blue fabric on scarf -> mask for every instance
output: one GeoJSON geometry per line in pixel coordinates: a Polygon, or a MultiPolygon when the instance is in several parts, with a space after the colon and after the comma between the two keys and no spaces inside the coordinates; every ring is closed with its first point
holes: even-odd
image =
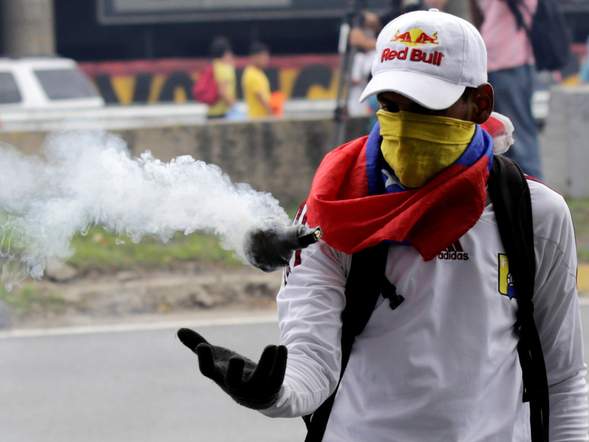
{"type": "MultiPolygon", "coordinates": [[[[366,169],[368,185],[368,193],[372,195],[385,193],[406,191],[406,188],[400,184],[392,169],[384,159],[380,147],[382,139],[380,135],[380,127],[378,122],[373,127],[366,142],[366,169]]],[[[492,137],[477,124],[472,141],[464,152],[453,165],[459,165],[467,168],[476,162],[484,155],[489,156],[489,163],[488,170],[492,170],[493,158],[493,144],[492,137]]]]}

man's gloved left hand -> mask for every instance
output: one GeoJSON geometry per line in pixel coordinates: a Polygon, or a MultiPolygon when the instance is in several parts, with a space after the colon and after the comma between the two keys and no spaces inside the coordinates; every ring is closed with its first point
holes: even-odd
{"type": "Polygon", "coordinates": [[[284,378],[287,359],[287,350],[285,346],[267,346],[264,350],[258,364],[231,350],[210,344],[199,334],[192,330],[183,328],[178,331],[178,336],[181,342],[198,355],[199,367],[202,374],[211,379],[218,385],[238,403],[252,409],[264,409],[269,407],[277,401],[284,378]]]}

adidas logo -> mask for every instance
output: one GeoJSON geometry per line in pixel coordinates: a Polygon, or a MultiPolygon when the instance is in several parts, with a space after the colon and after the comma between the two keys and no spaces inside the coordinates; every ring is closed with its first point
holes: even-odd
{"type": "Polygon", "coordinates": [[[445,250],[438,255],[438,259],[445,260],[455,260],[468,261],[469,257],[468,253],[464,252],[459,240],[457,240],[445,250]]]}

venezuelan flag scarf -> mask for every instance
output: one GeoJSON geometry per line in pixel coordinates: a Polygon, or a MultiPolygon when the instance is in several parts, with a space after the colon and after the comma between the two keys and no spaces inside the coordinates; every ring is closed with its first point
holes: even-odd
{"type": "Polygon", "coordinates": [[[380,131],[377,123],[369,135],[344,144],[327,154],[316,172],[307,201],[307,221],[310,226],[321,226],[323,239],[331,246],[345,253],[351,254],[384,241],[407,243],[416,248],[424,260],[431,260],[469,230],[480,218],[487,200],[486,183],[492,164],[493,154],[492,137],[478,125],[470,145],[458,160],[418,189],[405,189],[395,181],[394,174],[385,162],[380,150],[380,131]]]}

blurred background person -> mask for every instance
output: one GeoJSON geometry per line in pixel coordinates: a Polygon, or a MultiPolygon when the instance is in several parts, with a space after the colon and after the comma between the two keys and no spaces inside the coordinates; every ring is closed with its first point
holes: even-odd
{"type": "MultiPolygon", "coordinates": [[[[353,60],[352,75],[352,84],[350,90],[348,104],[348,111],[353,117],[355,111],[360,111],[360,106],[365,106],[353,102],[356,90],[362,90],[361,81],[358,74],[362,69],[362,59],[372,57],[376,46],[376,36],[386,24],[402,14],[418,10],[426,10],[432,8],[444,10],[449,0],[402,0],[392,2],[388,10],[384,13],[379,15],[370,11],[363,11],[362,26],[353,28],[350,32],[349,43],[356,49],[358,58],[353,60]]],[[[376,118],[375,113],[380,107],[375,96],[371,96],[366,102],[368,112],[372,114],[368,125],[371,127],[376,123],[376,118]]],[[[368,81],[370,72],[370,63],[368,66],[368,75],[364,81],[368,81]]]]}
{"type": "Polygon", "coordinates": [[[580,81],[583,83],[589,83],[589,39],[587,39],[586,44],[586,54],[583,62],[580,69],[580,81]]]}
{"type": "Polygon", "coordinates": [[[235,104],[236,100],[236,76],[234,56],[229,40],[225,37],[216,37],[211,44],[210,52],[212,59],[212,73],[218,92],[218,96],[216,101],[210,105],[207,114],[207,118],[223,118],[229,113],[235,104]]]}
{"type": "Polygon", "coordinates": [[[271,92],[270,83],[264,69],[268,66],[270,59],[270,52],[268,46],[260,42],[255,42],[251,45],[249,62],[243,73],[242,80],[242,87],[244,98],[247,108],[247,113],[250,118],[261,118],[270,116],[274,113],[271,104],[271,92]]]}
{"type": "Polygon", "coordinates": [[[531,22],[537,6],[537,0],[470,0],[474,23],[478,27],[487,46],[488,58],[489,81],[495,90],[495,110],[509,117],[515,126],[515,143],[507,153],[509,157],[515,160],[527,174],[541,178],[542,173],[538,142],[538,129],[532,113],[532,100],[535,75],[535,62],[532,47],[526,29],[531,27],[531,22]],[[512,12],[514,9],[520,12],[518,17],[512,12]]]}
{"type": "Polygon", "coordinates": [[[348,116],[355,117],[365,116],[369,114],[371,109],[368,104],[359,100],[362,92],[368,81],[371,70],[371,65],[374,51],[370,51],[366,52],[359,50],[354,55],[352,63],[350,79],[350,86],[348,100],[348,116]]]}
{"type": "MultiPolygon", "coordinates": [[[[369,104],[365,102],[360,103],[360,96],[370,77],[371,71],[371,67],[375,51],[361,47],[359,47],[353,55],[350,77],[350,85],[347,108],[348,108],[348,115],[353,117],[364,116],[368,115],[372,110],[369,104]]],[[[375,39],[376,35],[380,28],[372,21],[369,25],[363,20],[361,30],[367,38],[375,39]]]]}
{"type": "MultiPolygon", "coordinates": [[[[389,22],[398,16],[405,13],[417,10],[425,10],[433,8],[444,10],[449,0],[404,0],[400,2],[393,2],[393,5],[384,14],[379,15],[369,11],[364,11],[363,16],[363,21],[366,27],[372,28],[377,33],[389,22]]],[[[350,35],[350,44],[358,49],[366,51],[374,50],[376,45],[376,39],[374,35],[369,35],[363,31],[363,29],[358,27],[351,30],[350,35]]]]}

